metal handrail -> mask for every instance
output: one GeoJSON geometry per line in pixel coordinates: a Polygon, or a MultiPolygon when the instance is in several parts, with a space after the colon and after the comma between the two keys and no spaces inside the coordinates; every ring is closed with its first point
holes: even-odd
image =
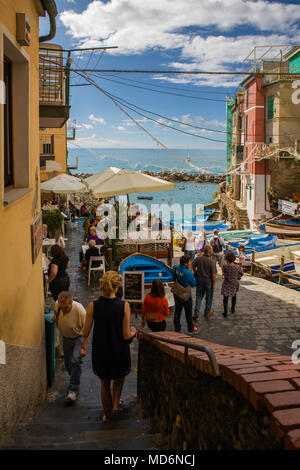
{"type": "Polygon", "coordinates": [[[167,338],[159,337],[154,337],[150,334],[145,332],[142,330],[138,330],[137,338],[139,339],[140,332],[150,337],[154,340],[160,341],[171,344],[182,346],[185,348],[184,354],[185,360],[185,365],[188,366],[188,350],[189,348],[201,351],[206,353],[208,357],[213,370],[213,376],[217,377],[221,376],[218,364],[216,358],[212,349],[208,346],[196,344],[188,341],[172,340],[167,338]]]}

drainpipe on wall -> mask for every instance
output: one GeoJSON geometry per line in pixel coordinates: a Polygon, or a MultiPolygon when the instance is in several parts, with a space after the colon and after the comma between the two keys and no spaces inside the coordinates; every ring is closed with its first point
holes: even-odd
{"type": "Polygon", "coordinates": [[[39,37],[39,42],[51,41],[50,40],[55,36],[56,32],[56,19],[55,19],[58,13],[55,1],[53,0],[42,0],[42,3],[44,7],[45,11],[47,11],[49,17],[50,25],[50,31],[48,35],[39,37]]]}

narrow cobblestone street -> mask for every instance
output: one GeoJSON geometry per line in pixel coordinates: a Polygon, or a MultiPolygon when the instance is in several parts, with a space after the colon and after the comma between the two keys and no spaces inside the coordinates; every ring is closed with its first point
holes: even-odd
{"type": "MultiPolygon", "coordinates": [[[[138,343],[135,339],[131,346],[132,360],[132,369],[125,381],[122,397],[124,401],[124,411],[115,416],[112,424],[102,424],[101,417],[103,413],[100,398],[100,380],[92,373],[91,360],[91,348],[89,343],[88,355],[84,359],[79,400],[72,406],[66,406],[65,395],[68,379],[64,369],[62,360],[57,360],[57,370],[54,385],[48,390],[47,401],[35,418],[21,427],[12,440],[0,449],[70,449],[139,450],[159,449],[160,436],[151,434],[150,422],[143,420],[136,402],[138,343]]],[[[237,301],[236,313],[230,315],[225,319],[222,314],[222,298],[220,292],[222,279],[219,274],[213,304],[214,314],[208,321],[202,317],[196,324],[200,329],[199,337],[215,343],[287,355],[292,355],[292,341],[300,338],[300,310],[299,293],[277,285],[265,280],[245,275],[242,279],[237,301]]],[[[75,224],[72,230],[67,230],[66,252],[71,261],[70,275],[71,285],[70,289],[76,299],[86,307],[88,303],[99,296],[99,285],[97,273],[89,288],[85,276],[76,272],[79,264],[79,252],[83,237],[82,229],[75,224]]],[[[172,312],[167,322],[167,330],[174,331],[172,312]]],[[[133,314],[131,324],[140,328],[140,319],[133,314]]],[[[182,313],[182,333],[187,331],[184,315],[182,313]]],[[[53,305],[52,298],[48,297],[47,304],[53,305]]],[[[174,258],[174,263],[178,262],[178,258],[174,258]]]]}

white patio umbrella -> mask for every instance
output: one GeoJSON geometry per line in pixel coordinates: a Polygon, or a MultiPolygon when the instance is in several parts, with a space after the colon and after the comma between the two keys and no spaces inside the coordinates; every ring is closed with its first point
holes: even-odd
{"type": "Polygon", "coordinates": [[[104,170],[84,179],[84,183],[88,186],[89,190],[101,183],[106,179],[115,174],[123,170],[119,169],[121,168],[113,167],[109,167],[108,169],[104,170]]]}
{"type": "Polygon", "coordinates": [[[69,194],[82,192],[86,192],[87,190],[86,186],[77,178],[73,176],[66,174],[60,174],[42,183],[41,183],[40,187],[41,191],[48,192],[53,192],[59,194],[69,194]]]}
{"type": "MultiPolygon", "coordinates": [[[[174,189],[174,184],[170,182],[135,171],[119,169],[119,171],[112,171],[111,175],[105,178],[98,184],[91,183],[90,191],[95,198],[102,198],[133,193],[150,192],[170,190],[174,189]]],[[[109,171],[105,174],[108,175],[109,171]]]]}

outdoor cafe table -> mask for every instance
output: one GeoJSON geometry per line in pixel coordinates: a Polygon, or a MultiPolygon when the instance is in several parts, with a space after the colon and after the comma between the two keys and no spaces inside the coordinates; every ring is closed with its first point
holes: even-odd
{"type": "Polygon", "coordinates": [[[46,254],[47,258],[48,256],[49,250],[50,250],[52,246],[56,244],[56,239],[44,239],[42,245],[43,248],[45,248],[46,254]]]}

